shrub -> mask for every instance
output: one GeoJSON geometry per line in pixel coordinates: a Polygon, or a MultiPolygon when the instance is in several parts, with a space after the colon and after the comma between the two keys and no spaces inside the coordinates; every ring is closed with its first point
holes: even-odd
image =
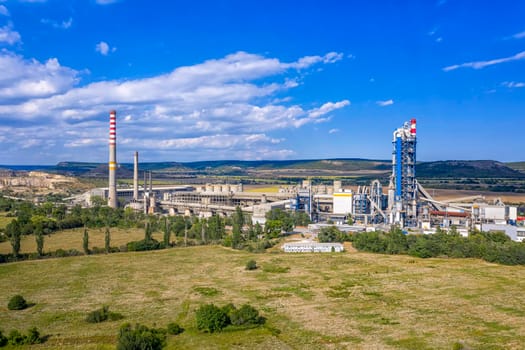
{"type": "Polygon", "coordinates": [[[6,345],[7,345],[8,341],[7,337],[4,336],[1,330],[0,331],[0,347],[2,347],[6,345]]]}
{"type": "Polygon", "coordinates": [[[228,317],[226,313],[220,308],[212,304],[207,304],[202,306],[196,310],[196,317],[197,329],[212,333],[224,329],[228,324],[228,317]]]}
{"type": "Polygon", "coordinates": [[[184,330],[179,324],[175,323],[169,323],[167,326],[167,330],[168,334],[175,335],[177,335],[183,332],[184,330]]]}
{"type": "Polygon", "coordinates": [[[14,345],[23,345],[25,341],[25,336],[21,334],[18,330],[12,330],[7,337],[9,344],[14,345]]]}
{"type": "Polygon", "coordinates": [[[128,323],[122,325],[119,331],[117,342],[117,350],[130,350],[139,349],[158,350],[165,346],[166,335],[165,330],[145,327],[144,325],[136,324],[134,328],[128,323]]]}
{"type": "Polygon", "coordinates": [[[266,320],[260,316],[258,310],[248,304],[244,304],[238,309],[234,310],[229,314],[230,320],[232,325],[254,325],[263,324],[266,320]]]}
{"type": "Polygon", "coordinates": [[[257,269],[257,265],[255,260],[249,260],[246,264],[245,269],[248,270],[253,270],[257,269]]]}
{"type": "Polygon", "coordinates": [[[163,244],[152,238],[148,240],[135,241],[129,242],[127,245],[127,251],[144,251],[162,249],[164,248],[163,244]]]}
{"type": "Polygon", "coordinates": [[[28,307],[28,305],[25,299],[20,295],[15,295],[9,300],[8,307],[9,310],[22,310],[28,307]]]}
{"type": "Polygon", "coordinates": [[[28,330],[28,331],[24,341],[25,344],[39,344],[43,342],[43,340],[40,336],[40,333],[36,327],[33,327],[28,330]]]}
{"type": "Polygon", "coordinates": [[[86,322],[91,323],[98,323],[103,322],[107,320],[113,321],[122,319],[123,317],[121,314],[117,313],[110,312],[108,306],[102,306],[102,308],[90,312],[86,318],[86,322]]]}

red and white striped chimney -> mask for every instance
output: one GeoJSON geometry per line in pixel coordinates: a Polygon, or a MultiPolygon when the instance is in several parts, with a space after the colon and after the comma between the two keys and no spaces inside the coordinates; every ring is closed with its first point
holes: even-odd
{"type": "Polygon", "coordinates": [[[116,111],[112,110],[110,113],[110,118],[109,141],[109,178],[108,201],[108,206],[112,208],[117,208],[118,203],[117,199],[116,176],[116,170],[117,166],[116,157],[116,111]]]}
{"type": "Polygon", "coordinates": [[[414,118],[412,119],[411,120],[411,127],[410,132],[412,136],[416,136],[416,119],[414,118]]]}

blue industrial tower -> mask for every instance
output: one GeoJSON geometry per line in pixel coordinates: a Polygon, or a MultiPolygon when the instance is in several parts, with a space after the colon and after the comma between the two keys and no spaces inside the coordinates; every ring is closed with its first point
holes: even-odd
{"type": "Polygon", "coordinates": [[[390,223],[399,225],[402,227],[413,227],[417,226],[417,187],[415,165],[416,167],[416,120],[414,118],[409,122],[405,122],[403,127],[396,129],[393,134],[393,142],[392,173],[390,180],[389,195],[390,223]]]}

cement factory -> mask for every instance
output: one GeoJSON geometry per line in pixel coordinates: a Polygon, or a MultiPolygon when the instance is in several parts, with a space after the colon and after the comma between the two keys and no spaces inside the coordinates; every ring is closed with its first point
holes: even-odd
{"type": "Polygon", "coordinates": [[[237,206],[251,216],[253,222],[265,223],[265,214],[274,208],[280,208],[296,211],[305,211],[316,225],[336,223],[342,230],[353,231],[386,229],[395,224],[408,232],[433,233],[437,227],[448,228],[454,225],[461,234],[467,235],[470,229],[503,231],[514,240],[521,241],[525,238],[525,228],[517,226],[517,207],[506,205],[500,200],[489,202],[482,195],[440,201],[436,200],[418,183],[416,175],[416,119],[412,119],[394,131],[392,141],[392,171],[386,192],[379,180],[372,181],[369,186],[361,186],[353,190],[343,187],[341,181],[333,181],[333,186],[313,185],[311,180],[303,180],[300,185],[280,187],[278,192],[244,192],[242,184],[210,184],[195,186],[153,186],[152,173],[144,172],[143,184],[139,186],[139,170],[138,151],[134,155],[133,188],[117,188],[116,171],[117,167],[116,150],[116,111],[110,111],[109,144],[109,188],[96,188],[84,194],[81,199],[85,205],[90,205],[92,196],[99,196],[107,200],[108,206],[116,208],[119,204],[149,214],[179,215],[209,217],[215,214],[226,216],[234,212],[237,206]],[[353,220],[353,225],[345,225],[349,217],[353,220]]]}

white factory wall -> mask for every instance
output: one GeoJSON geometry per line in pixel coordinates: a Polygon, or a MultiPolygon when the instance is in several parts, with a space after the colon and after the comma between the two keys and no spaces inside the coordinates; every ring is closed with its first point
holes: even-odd
{"type": "Polygon", "coordinates": [[[352,193],[344,192],[333,193],[333,213],[336,214],[347,214],[352,213],[352,203],[353,197],[352,193]]]}

